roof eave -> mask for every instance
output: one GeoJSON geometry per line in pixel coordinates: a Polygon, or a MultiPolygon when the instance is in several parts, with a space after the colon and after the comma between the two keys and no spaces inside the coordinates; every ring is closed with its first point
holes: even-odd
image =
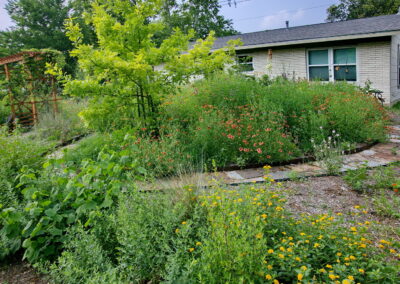
{"type": "Polygon", "coordinates": [[[390,31],[374,33],[357,34],[331,37],[317,38],[299,40],[280,42],[270,43],[254,45],[248,45],[238,46],[234,49],[239,50],[255,49],[266,48],[278,47],[284,46],[297,45],[314,43],[323,42],[328,42],[348,40],[357,39],[363,39],[380,37],[391,36],[400,33],[400,30],[390,31]]]}

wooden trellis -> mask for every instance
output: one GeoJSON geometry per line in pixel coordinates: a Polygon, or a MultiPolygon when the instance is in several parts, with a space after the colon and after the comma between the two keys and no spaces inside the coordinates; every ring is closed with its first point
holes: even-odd
{"type": "Polygon", "coordinates": [[[28,66],[28,60],[31,62],[38,62],[45,60],[45,52],[35,51],[25,51],[16,54],[1,58],[0,61],[0,74],[4,74],[6,80],[8,92],[9,104],[11,112],[10,122],[14,123],[17,122],[26,126],[32,126],[38,122],[41,111],[52,109],[53,113],[58,113],[58,108],[57,101],[60,100],[57,96],[58,91],[56,79],[53,75],[45,74],[43,72],[36,74],[37,70],[33,70],[32,66],[28,66]],[[12,85],[13,76],[16,76],[15,72],[21,73],[24,73],[18,89],[12,85]],[[46,86],[46,92],[39,91],[37,86],[46,86]]]}

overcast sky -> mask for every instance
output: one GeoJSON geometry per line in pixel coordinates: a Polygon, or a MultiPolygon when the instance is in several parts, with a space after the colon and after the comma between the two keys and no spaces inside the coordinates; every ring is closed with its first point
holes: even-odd
{"type": "MultiPolygon", "coordinates": [[[[285,21],[289,20],[291,26],[294,26],[324,22],[326,15],[326,10],[329,6],[340,1],[337,0],[236,0],[237,4],[236,9],[234,6],[230,7],[227,4],[228,0],[218,0],[222,5],[222,14],[226,17],[233,20],[235,29],[243,33],[283,27],[285,26],[285,21]]],[[[3,30],[13,25],[4,8],[6,0],[0,0],[0,30],[3,30]]]]}

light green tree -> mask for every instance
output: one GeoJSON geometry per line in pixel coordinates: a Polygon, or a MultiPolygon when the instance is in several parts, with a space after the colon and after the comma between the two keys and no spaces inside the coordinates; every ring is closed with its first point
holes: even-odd
{"type": "Polygon", "coordinates": [[[67,23],[67,34],[74,46],[71,55],[77,58],[81,75],[80,79],[70,79],[65,81],[65,92],[72,95],[92,98],[92,107],[82,114],[89,124],[108,127],[151,125],[157,112],[157,107],[162,100],[164,94],[174,92],[177,85],[186,83],[194,76],[209,76],[214,72],[222,69],[233,62],[234,46],[240,42],[230,42],[226,48],[212,51],[215,38],[212,32],[203,40],[191,44],[190,40],[194,34],[192,30],[185,35],[181,30],[177,29],[159,45],[155,43],[154,35],[165,27],[157,18],[157,13],[164,3],[160,0],[139,0],[134,4],[128,0],[114,0],[93,4],[91,13],[88,17],[88,21],[94,28],[98,41],[96,45],[85,44],[82,40],[83,36],[79,26],[71,20],[67,23]]]}

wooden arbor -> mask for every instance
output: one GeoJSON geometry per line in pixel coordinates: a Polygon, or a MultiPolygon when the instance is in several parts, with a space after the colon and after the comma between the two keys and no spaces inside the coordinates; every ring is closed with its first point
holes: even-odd
{"type": "Polygon", "coordinates": [[[48,111],[52,109],[53,113],[58,113],[57,100],[58,102],[57,93],[58,93],[56,80],[53,75],[45,74],[45,67],[48,57],[47,52],[37,51],[24,51],[19,53],[1,58],[0,59],[0,73],[5,75],[5,79],[11,113],[9,123],[15,123],[15,121],[26,126],[31,126],[37,123],[39,118],[40,111],[48,111]]]}

